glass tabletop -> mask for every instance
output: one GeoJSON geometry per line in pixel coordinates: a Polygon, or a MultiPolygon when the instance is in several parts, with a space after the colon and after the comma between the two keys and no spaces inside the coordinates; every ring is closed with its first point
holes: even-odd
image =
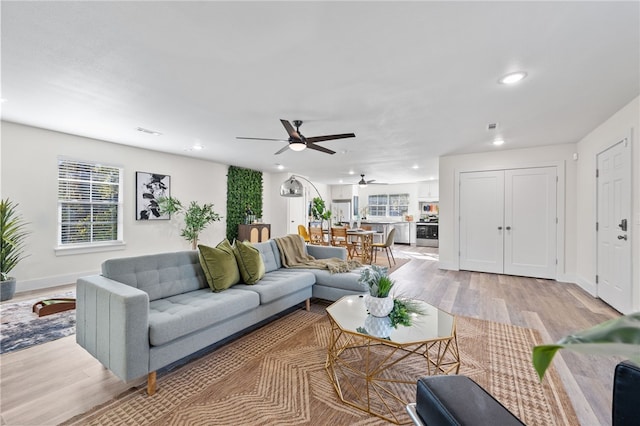
{"type": "Polygon", "coordinates": [[[365,304],[365,295],[352,295],[343,297],[326,308],[327,312],[336,324],[344,331],[351,333],[357,333],[387,340],[401,345],[453,337],[455,330],[455,317],[425,302],[415,300],[413,301],[419,303],[424,314],[411,314],[411,326],[398,325],[397,328],[391,328],[389,317],[374,317],[368,314],[365,304]]]}

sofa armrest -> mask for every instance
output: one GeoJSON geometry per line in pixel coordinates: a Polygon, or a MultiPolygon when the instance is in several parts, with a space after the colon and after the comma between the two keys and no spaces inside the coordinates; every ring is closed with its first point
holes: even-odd
{"type": "Polygon", "coordinates": [[[77,284],[76,309],[77,314],[76,333],[76,342],[85,349],[122,380],[129,381],[149,374],[149,339],[148,335],[149,297],[147,293],[139,289],[99,275],[78,278],[77,284]]]}
{"type": "Polygon", "coordinates": [[[308,254],[318,259],[334,258],[338,258],[342,260],[347,260],[347,249],[340,247],[329,246],[313,245],[306,245],[308,254]]]}

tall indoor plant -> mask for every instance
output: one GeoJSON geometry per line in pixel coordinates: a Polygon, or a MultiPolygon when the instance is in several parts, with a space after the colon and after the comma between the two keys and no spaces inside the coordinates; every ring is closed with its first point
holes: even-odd
{"type": "Polygon", "coordinates": [[[324,220],[329,221],[331,217],[331,211],[327,209],[325,203],[323,199],[319,197],[316,197],[312,199],[311,213],[312,217],[316,220],[321,220],[321,227],[323,227],[324,220]]]}
{"type": "Polygon", "coordinates": [[[220,215],[214,211],[212,203],[207,203],[200,205],[195,201],[191,201],[188,207],[184,207],[182,203],[177,198],[171,197],[162,197],[158,199],[158,204],[161,212],[171,214],[183,214],[185,225],[181,232],[181,236],[191,243],[193,251],[197,248],[199,234],[211,223],[221,219],[220,215]]]}
{"type": "Polygon", "coordinates": [[[25,241],[30,232],[26,229],[28,224],[17,210],[18,205],[7,199],[0,200],[0,236],[1,240],[0,251],[1,255],[0,262],[0,271],[1,275],[0,288],[0,300],[10,300],[15,295],[16,282],[15,278],[8,275],[15,266],[23,259],[29,255],[25,255],[25,241]]]}

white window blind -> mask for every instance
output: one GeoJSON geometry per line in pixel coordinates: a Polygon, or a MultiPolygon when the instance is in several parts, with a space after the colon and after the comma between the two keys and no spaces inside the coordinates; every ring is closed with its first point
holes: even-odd
{"type": "Polygon", "coordinates": [[[58,159],[58,246],[80,245],[88,246],[122,241],[121,186],[123,172],[121,168],[93,163],[64,159],[58,159]]]}
{"type": "Polygon", "coordinates": [[[370,216],[378,216],[401,217],[406,214],[407,214],[409,205],[409,194],[378,194],[369,196],[369,203],[368,207],[370,216]]]}

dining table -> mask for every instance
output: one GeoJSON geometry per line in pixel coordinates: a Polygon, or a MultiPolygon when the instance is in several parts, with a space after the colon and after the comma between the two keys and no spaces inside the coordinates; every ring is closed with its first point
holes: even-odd
{"type": "Polygon", "coordinates": [[[347,229],[347,236],[353,239],[354,237],[359,241],[361,262],[364,264],[371,264],[373,260],[373,238],[376,232],[372,230],[354,229],[347,229]]]}

